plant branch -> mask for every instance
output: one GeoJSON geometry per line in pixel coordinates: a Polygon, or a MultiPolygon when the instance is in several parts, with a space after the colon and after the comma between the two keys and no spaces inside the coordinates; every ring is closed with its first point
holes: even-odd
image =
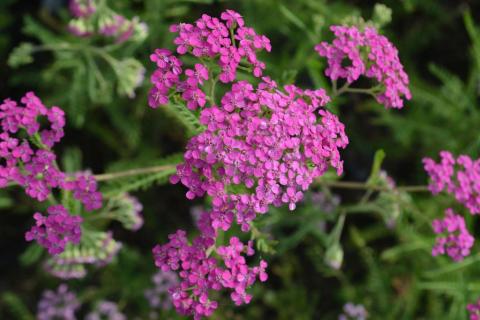
{"type": "Polygon", "coordinates": [[[364,190],[381,191],[390,191],[394,190],[408,192],[429,192],[428,186],[424,185],[414,185],[400,186],[393,189],[388,187],[371,185],[363,182],[349,181],[327,181],[317,180],[317,184],[333,188],[346,189],[364,190]]]}
{"type": "Polygon", "coordinates": [[[151,174],[169,170],[176,168],[176,164],[172,164],[170,165],[162,165],[142,168],[132,169],[129,170],[110,173],[107,173],[94,175],[94,178],[98,181],[104,181],[111,180],[145,174],[151,174]]]}

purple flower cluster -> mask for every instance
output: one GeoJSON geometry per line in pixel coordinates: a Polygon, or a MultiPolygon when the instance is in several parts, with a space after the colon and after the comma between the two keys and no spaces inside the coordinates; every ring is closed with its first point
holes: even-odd
{"type": "Polygon", "coordinates": [[[53,255],[58,254],[64,251],[66,244],[70,242],[76,244],[80,243],[81,234],[81,230],[80,226],[83,219],[79,216],[71,216],[62,205],[56,205],[48,207],[48,216],[45,216],[38,212],[34,214],[34,218],[36,221],[36,225],[32,227],[30,231],[26,232],[25,237],[27,241],[31,241],[35,240],[42,246],[48,249],[48,252],[53,255]]]}
{"type": "Polygon", "coordinates": [[[376,80],[381,88],[380,93],[376,94],[376,98],[379,103],[383,104],[388,108],[402,108],[404,104],[403,98],[408,100],[412,97],[408,87],[409,81],[408,75],[404,71],[403,67],[399,59],[397,50],[391,42],[385,37],[377,33],[376,29],[372,27],[366,27],[364,31],[359,30],[356,26],[333,26],[329,29],[334,33],[335,37],[331,44],[327,42],[323,42],[314,47],[320,56],[327,58],[328,67],[324,73],[332,80],[345,79],[349,85],[363,76],[376,80]]]}
{"type": "Polygon", "coordinates": [[[232,83],[236,78],[237,68],[250,69],[255,77],[261,77],[265,64],[257,59],[256,51],[262,50],[271,51],[270,39],[262,35],[257,35],[253,29],[245,26],[243,18],[237,13],[231,10],[227,10],[221,14],[220,19],[205,14],[193,24],[183,23],[171,26],[170,31],[178,34],[174,41],[177,47],[176,52],[180,55],[190,54],[197,58],[207,62],[208,66],[203,63],[196,63],[192,69],[183,69],[183,62],[168,49],[157,49],[150,59],[157,64],[157,69],[150,79],[154,85],[149,94],[149,105],[154,108],[168,103],[171,91],[180,93],[188,108],[193,110],[199,107],[204,107],[206,103],[206,95],[201,88],[205,81],[213,78],[213,71],[219,67],[218,80],[223,83],[232,83]]]}
{"type": "Polygon", "coordinates": [[[231,299],[238,305],[250,302],[252,296],[245,291],[256,282],[257,277],[262,281],[266,281],[267,275],[265,271],[267,264],[263,259],[258,266],[249,267],[246,262],[245,256],[252,256],[254,252],[251,241],[246,246],[236,237],[230,238],[230,245],[215,248],[215,241],[216,233],[212,228],[208,213],[204,213],[201,219],[206,221],[199,223],[203,226],[202,233],[189,244],[185,231],[180,230],[169,236],[170,241],[164,245],[157,245],[153,250],[156,266],[165,272],[170,271],[178,271],[180,278],[180,283],[169,289],[173,304],[177,311],[184,315],[193,315],[194,319],[200,319],[204,316],[209,316],[217,309],[218,303],[210,298],[210,291],[216,291],[227,288],[232,290],[231,299]],[[224,266],[219,265],[218,261],[210,255],[215,251],[222,261],[224,266]]]}
{"type": "Polygon", "coordinates": [[[202,110],[200,120],[207,128],[204,132],[194,137],[189,141],[185,155],[185,163],[178,166],[176,174],[171,177],[171,183],[181,182],[189,189],[186,196],[189,200],[207,194],[212,197],[213,210],[211,214],[214,228],[228,230],[234,218],[244,231],[249,230],[249,224],[255,217],[256,213],[267,213],[269,205],[280,206],[287,203],[292,211],[314,179],[323,175],[330,165],[341,175],[343,168],[343,163],[340,159],[339,149],[344,147],[349,143],[344,131],[344,126],[335,115],[322,108],[330,100],[324,90],[304,91],[292,85],[286,86],[284,93],[277,88],[274,82],[264,78],[266,82],[262,82],[256,90],[249,83],[242,81],[233,84],[232,89],[223,96],[221,106],[213,106],[202,110]]]}
{"type": "Polygon", "coordinates": [[[77,19],[71,20],[68,28],[73,35],[80,37],[89,37],[94,35],[98,35],[109,38],[114,38],[116,43],[122,43],[131,39],[137,35],[143,39],[147,31],[147,26],[136,17],[130,20],[102,6],[97,6],[98,0],[70,0],[69,7],[70,13],[77,19]]]}
{"type": "Polygon", "coordinates": [[[96,5],[94,1],[95,0],[70,0],[69,5],[69,9],[72,15],[76,17],[77,18],[88,17],[92,15],[92,14],[96,12],[96,5]]]}
{"type": "Polygon", "coordinates": [[[79,308],[80,304],[76,296],[73,292],[68,291],[67,285],[63,284],[58,287],[56,291],[47,290],[43,292],[42,297],[38,304],[38,306],[36,318],[39,320],[53,320],[57,319],[70,320],[76,320],[75,313],[79,308]]]}
{"type": "Polygon", "coordinates": [[[467,230],[464,218],[456,213],[449,207],[445,212],[445,217],[442,219],[435,219],[432,223],[433,233],[443,235],[436,238],[436,242],[432,250],[432,255],[435,256],[442,254],[446,254],[452,258],[452,260],[457,262],[462,260],[471,253],[470,251],[474,243],[474,238],[467,230]]]}
{"type": "Polygon", "coordinates": [[[134,34],[137,27],[143,28],[146,32],[146,25],[139,21],[138,17],[134,17],[131,21],[122,16],[115,13],[113,16],[105,20],[103,24],[100,25],[98,32],[102,36],[114,38],[116,43],[122,43],[130,39],[134,34]]]}
{"type": "Polygon", "coordinates": [[[85,320],[125,320],[128,318],[118,310],[118,306],[116,303],[109,301],[101,301],[97,303],[97,304],[94,310],[86,315],[85,320]]]}
{"type": "MultiPolygon", "coordinates": [[[[2,128],[0,135],[0,158],[4,164],[0,166],[0,187],[6,187],[10,182],[16,183],[23,187],[27,195],[42,202],[51,196],[53,187],[73,192],[74,198],[82,202],[88,211],[102,207],[102,196],[97,190],[96,182],[92,176],[85,174],[80,174],[75,178],[71,178],[59,169],[56,163],[56,156],[52,149],[63,137],[65,122],[64,112],[58,107],[47,108],[33,92],[28,92],[21,100],[21,105],[10,99],[6,99],[0,106],[0,124],[2,128]],[[45,119],[46,125],[41,125],[41,118],[45,119]]],[[[46,211],[50,214],[46,217],[39,213],[35,214],[36,225],[25,235],[28,241],[37,240],[39,244],[47,248],[52,255],[62,252],[67,242],[78,243],[81,233],[80,228],[81,218],[77,216],[70,216],[63,206],[52,206],[46,211]]]]}
{"type": "Polygon", "coordinates": [[[367,319],[368,315],[368,314],[364,306],[360,304],[358,305],[352,304],[354,303],[349,302],[344,305],[343,309],[343,313],[339,316],[338,320],[363,320],[367,319]]]}
{"type": "Polygon", "coordinates": [[[54,145],[60,141],[64,134],[63,128],[65,124],[64,112],[59,107],[46,108],[40,100],[33,92],[29,92],[21,100],[22,106],[7,98],[0,106],[0,122],[2,129],[0,136],[0,158],[4,161],[5,165],[0,166],[0,187],[4,187],[10,182],[15,182],[24,187],[27,195],[39,201],[44,201],[50,196],[52,187],[73,191],[75,198],[83,203],[88,211],[101,208],[101,194],[96,191],[96,183],[92,176],[80,175],[74,180],[69,179],[65,173],[61,172],[56,164],[56,156],[51,149],[54,145]],[[40,116],[45,118],[49,124],[46,128],[42,129],[39,120],[40,116]],[[25,132],[29,139],[22,138],[20,131],[25,132]]]}
{"type": "Polygon", "coordinates": [[[467,310],[469,313],[469,319],[472,320],[480,320],[480,298],[476,303],[468,304],[467,306],[467,310]]]}
{"type": "Polygon", "coordinates": [[[266,271],[267,263],[263,260],[251,268],[246,259],[254,254],[252,240],[246,246],[236,237],[229,238],[229,245],[217,244],[217,230],[227,231],[235,220],[246,233],[256,215],[266,213],[270,205],[281,206],[287,204],[292,211],[315,178],[322,176],[331,165],[340,175],[344,169],[339,150],[346,147],[348,140],[342,123],[323,107],[330,99],[324,90],[302,90],[291,84],[279,89],[275,82],[266,77],[255,87],[246,81],[236,81],[238,68],[252,72],[254,77],[261,78],[265,65],[257,59],[257,50],[271,51],[270,40],[245,26],[242,16],[228,9],[219,19],[204,15],[193,24],[174,25],[170,30],[179,34],[175,40],[177,54],[182,55],[189,53],[200,61],[189,68],[184,68],[182,61],[168,49],[157,49],[150,59],[158,66],[151,79],[154,86],[149,95],[149,105],[154,108],[168,103],[171,97],[183,100],[190,110],[200,109],[200,122],[207,129],[189,140],[184,156],[185,162],[177,167],[177,173],[169,178],[172,183],[180,182],[188,188],[186,195],[189,200],[207,195],[212,198],[212,209],[197,215],[195,221],[200,233],[190,244],[185,231],[180,230],[169,236],[169,243],[153,248],[156,265],[164,271],[177,271],[181,282],[169,290],[173,304],[178,312],[198,318],[211,315],[217,307],[217,302],[212,300],[209,293],[223,289],[231,290],[231,299],[238,305],[249,303],[252,297],[247,291],[257,279],[265,282],[268,277],[266,271]],[[217,106],[214,90],[217,81],[230,85],[217,106]]]}
{"type": "Polygon", "coordinates": [[[440,154],[441,161],[437,164],[433,159],[427,158],[423,158],[424,167],[431,179],[429,187],[432,193],[436,194],[444,190],[451,194],[473,214],[480,214],[480,159],[472,160],[469,156],[461,155],[456,159],[449,151],[442,151],[440,154]]]}

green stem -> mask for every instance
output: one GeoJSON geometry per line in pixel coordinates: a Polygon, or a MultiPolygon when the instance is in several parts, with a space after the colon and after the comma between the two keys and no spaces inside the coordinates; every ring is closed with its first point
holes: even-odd
{"type": "Polygon", "coordinates": [[[229,28],[230,38],[233,46],[236,47],[236,45],[235,41],[233,28],[229,28]]]}
{"type": "Polygon", "coordinates": [[[104,181],[111,180],[145,174],[151,174],[169,170],[176,168],[176,164],[172,164],[170,165],[162,165],[149,167],[132,169],[124,171],[94,175],[94,178],[98,181],[104,181]]]}
{"type": "MultiPolygon", "coordinates": [[[[385,186],[381,186],[369,185],[363,182],[349,181],[328,181],[316,180],[317,184],[320,185],[329,187],[333,188],[346,189],[362,190],[383,191],[392,191],[392,189],[385,186]]],[[[429,192],[428,186],[420,185],[409,185],[405,186],[400,186],[395,188],[394,190],[406,192],[429,192]]]]}
{"type": "Polygon", "coordinates": [[[212,102],[214,105],[216,104],[215,99],[215,92],[216,86],[218,79],[218,77],[213,77],[211,81],[211,88],[210,93],[212,102]]]}

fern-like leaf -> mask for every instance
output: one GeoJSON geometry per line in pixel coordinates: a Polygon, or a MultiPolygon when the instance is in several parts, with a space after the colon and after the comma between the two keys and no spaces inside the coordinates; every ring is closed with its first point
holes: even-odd
{"type": "Polygon", "coordinates": [[[197,135],[205,130],[205,127],[200,123],[197,115],[196,115],[190,110],[184,106],[179,104],[170,104],[164,108],[162,108],[167,114],[175,119],[182,124],[185,128],[187,132],[187,136],[190,137],[197,135]]]}

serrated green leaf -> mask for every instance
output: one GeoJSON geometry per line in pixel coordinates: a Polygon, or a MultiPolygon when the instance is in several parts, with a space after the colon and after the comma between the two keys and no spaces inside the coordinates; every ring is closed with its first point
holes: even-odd
{"type": "Polygon", "coordinates": [[[177,120],[184,126],[187,131],[187,136],[190,137],[197,135],[205,130],[205,128],[199,121],[198,116],[193,113],[193,112],[183,105],[172,103],[162,108],[167,114],[173,117],[177,120]]]}

